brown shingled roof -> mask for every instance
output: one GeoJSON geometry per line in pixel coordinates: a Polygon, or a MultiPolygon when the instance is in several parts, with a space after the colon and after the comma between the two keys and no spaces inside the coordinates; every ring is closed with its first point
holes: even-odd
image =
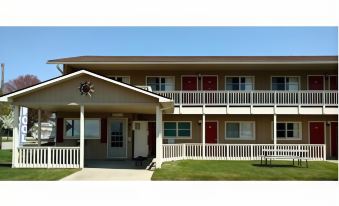
{"type": "Polygon", "coordinates": [[[134,63],[140,62],[141,63],[149,63],[147,62],[156,63],[156,62],[163,63],[198,63],[202,62],[207,63],[227,63],[256,62],[260,63],[261,62],[265,63],[274,62],[313,62],[338,62],[338,56],[79,56],[77,57],[73,57],[50,60],[46,63],[53,64],[58,64],[56,63],[65,64],[88,63],[127,63],[129,62],[134,63]]]}

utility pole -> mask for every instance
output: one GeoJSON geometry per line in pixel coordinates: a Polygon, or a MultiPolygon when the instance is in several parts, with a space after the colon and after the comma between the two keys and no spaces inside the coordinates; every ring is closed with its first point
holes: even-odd
{"type": "Polygon", "coordinates": [[[4,73],[5,67],[4,69],[5,65],[4,63],[1,63],[1,86],[0,84],[1,90],[2,95],[4,92],[4,73]]]}

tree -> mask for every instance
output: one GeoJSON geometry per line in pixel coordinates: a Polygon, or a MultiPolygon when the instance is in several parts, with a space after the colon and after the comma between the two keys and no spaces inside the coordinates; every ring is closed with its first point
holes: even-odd
{"type": "Polygon", "coordinates": [[[14,118],[13,111],[12,113],[11,111],[9,115],[4,115],[0,116],[1,128],[2,129],[8,130],[7,131],[7,138],[8,140],[9,133],[9,129],[12,129],[13,128],[13,124],[14,118]]]}
{"type": "MultiPolygon", "coordinates": [[[[9,115],[12,110],[12,109],[10,104],[5,102],[0,102],[0,116],[7,115],[9,115]]],[[[0,97],[2,94],[1,89],[0,91],[0,97]]]]}
{"type": "Polygon", "coordinates": [[[8,93],[16,91],[24,88],[29,87],[36,84],[40,83],[40,80],[35,75],[31,75],[27,74],[28,75],[22,75],[16,78],[5,83],[4,88],[4,93],[8,93]]]}
{"type": "MultiPolygon", "coordinates": [[[[28,74],[24,75],[21,75],[16,78],[5,83],[4,88],[4,93],[9,93],[25,88],[29,87],[36,84],[40,83],[40,81],[37,76],[28,74]]],[[[35,122],[37,122],[38,116],[38,111],[33,109],[28,109],[28,120],[27,127],[30,128],[34,125],[35,122]]],[[[42,121],[44,121],[48,120],[51,114],[49,112],[43,111],[42,110],[41,117],[42,121]]]]}

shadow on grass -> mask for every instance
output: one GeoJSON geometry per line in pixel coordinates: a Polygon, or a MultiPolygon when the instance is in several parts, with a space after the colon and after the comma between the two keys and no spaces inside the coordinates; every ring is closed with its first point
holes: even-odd
{"type": "Polygon", "coordinates": [[[10,163],[0,163],[0,169],[1,167],[6,168],[11,168],[12,166],[12,164],[10,163]]]}
{"type": "Polygon", "coordinates": [[[271,164],[273,165],[267,164],[268,165],[262,164],[251,164],[256,167],[271,168],[275,167],[278,168],[302,168],[299,166],[295,165],[291,165],[275,164],[271,164]]]}

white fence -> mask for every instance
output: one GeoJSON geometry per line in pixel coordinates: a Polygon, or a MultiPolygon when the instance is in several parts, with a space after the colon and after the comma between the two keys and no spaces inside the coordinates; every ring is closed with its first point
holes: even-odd
{"type": "MultiPolygon", "coordinates": [[[[188,144],[163,144],[163,162],[169,161],[186,159],[211,160],[260,160],[260,157],[263,153],[263,149],[270,150],[274,150],[274,144],[205,144],[205,149],[201,143],[192,143],[188,144]]],[[[285,155],[289,154],[294,151],[301,150],[305,150],[309,152],[299,154],[311,160],[326,160],[326,149],[324,144],[278,144],[276,147],[277,155],[285,155]]]]}
{"type": "Polygon", "coordinates": [[[279,105],[306,105],[313,106],[311,105],[338,106],[338,91],[308,91],[304,90],[296,91],[261,91],[255,90],[257,91],[166,91],[156,92],[159,94],[167,97],[173,99],[176,105],[246,105],[265,105],[269,106],[279,105]]]}
{"type": "Polygon", "coordinates": [[[16,150],[18,150],[16,167],[21,168],[80,168],[80,147],[20,147],[16,150]]]}

